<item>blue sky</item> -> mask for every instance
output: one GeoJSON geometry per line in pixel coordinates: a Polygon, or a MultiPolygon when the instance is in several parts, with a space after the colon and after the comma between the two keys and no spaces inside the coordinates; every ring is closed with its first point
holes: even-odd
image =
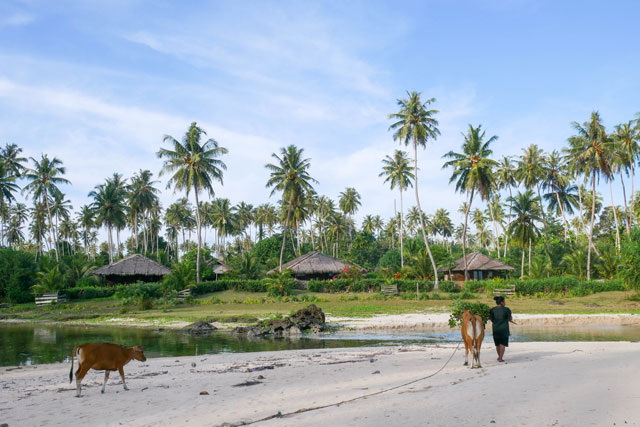
{"type": "MultiPolygon", "coordinates": [[[[496,156],[521,154],[522,148],[534,142],[546,150],[561,148],[572,134],[571,121],[587,121],[591,110],[600,110],[607,127],[632,119],[640,109],[640,33],[637,29],[640,3],[632,1],[553,1],[517,0],[386,2],[343,2],[69,1],[4,1],[0,3],[0,144],[17,143],[29,157],[45,153],[63,160],[73,185],[63,188],[76,207],[89,202],[86,193],[115,171],[129,176],[141,168],[157,173],[162,165],[155,157],[165,133],[180,138],[193,120],[229,150],[224,186],[216,188],[216,196],[257,204],[269,201],[265,185],[270,154],[291,143],[303,147],[312,161],[311,174],[319,181],[318,192],[334,198],[347,186],[354,186],[363,196],[359,217],[368,213],[392,215],[394,196],[378,176],[382,158],[398,147],[391,137],[387,115],[396,110],[396,100],[411,89],[436,98],[442,136],[420,154],[420,188],[425,212],[444,206],[458,219],[457,208],[463,200],[448,183],[449,171],[441,170],[443,153],[459,149],[467,124],[482,124],[489,134],[500,136],[493,148],[496,156]]],[[[175,198],[165,189],[162,199],[165,205],[175,198]]],[[[405,208],[413,204],[413,196],[407,196],[405,208]]]]}

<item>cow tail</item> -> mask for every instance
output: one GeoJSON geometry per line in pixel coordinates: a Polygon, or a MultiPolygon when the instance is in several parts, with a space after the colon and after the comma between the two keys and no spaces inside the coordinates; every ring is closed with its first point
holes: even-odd
{"type": "Polygon", "coordinates": [[[72,363],[70,372],[69,376],[70,382],[71,383],[73,379],[73,375],[74,357],[75,353],[79,346],[77,346],[73,348],[72,353],[72,363]]]}

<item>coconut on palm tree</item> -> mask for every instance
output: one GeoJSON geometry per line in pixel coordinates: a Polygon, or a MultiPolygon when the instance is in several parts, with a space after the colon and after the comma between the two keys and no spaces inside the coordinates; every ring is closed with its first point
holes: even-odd
{"type": "Polygon", "coordinates": [[[223,185],[223,170],[226,170],[226,164],[218,158],[229,151],[225,148],[220,146],[213,138],[203,141],[206,132],[193,121],[180,142],[170,135],[164,135],[163,142],[171,144],[171,149],[161,148],[156,155],[160,158],[165,160],[160,175],[168,173],[172,174],[167,184],[167,188],[173,187],[175,191],[184,190],[187,198],[192,190],[195,197],[197,236],[196,282],[200,283],[200,253],[202,244],[201,231],[202,222],[200,213],[199,194],[204,191],[213,197],[214,191],[213,184],[215,180],[223,185]]]}
{"type": "Polygon", "coordinates": [[[427,237],[425,224],[420,203],[418,185],[418,146],[426,149],[426,143],[430,140],[435,140],[440,134],[438,127],[438,122],[435,117],[439,110],[430,109],[431,104],[435,103],[435,97],[422,102],[420,93],[414,91],[412,92],[407,92],[408,98],[396,100],[400,108],[398,112],[388,115],[394,121],[389,128],[394,131],[394,140],[397,140],[406,145],[412,145],[414,149],[414,171],[416,203],[419,212],[419,216],[423,240],[431,261],[434,274],[434,289],[438,289],[438,281],[437,268],[429,244],[427,237]]]}
{"type": "Polygon", "coordinates": [[[412,181],[415,177],[410,168],[408,154],[401,150],[395,150],[393,157],[388,155],[382,160],[383,164],[383,171],[378,175],[385,178],[384,183],[389,182],[391,190],[398,188],[400,196],[400,225],[399,223],[400,237],[401,267],[404,267],[404,256],[403,233],[404,224],[403,223],[403,193],[408,187],[413,186],[412,181]]]}
{"type": "MultiPolygon", "coordinates": [[[[456,192],[468,193],[468,201],[465,207],[465,219],[462,239],[463,257],[466,261],[466,242],[469,212],[476,192],[480,194],[481,199],[487,200],[495,186],[495,177],[492,170],[498,165],[496,161],[489,158],[493,153],[489,146],[499,138],[495,135],[485,140],[486,132],[482,130],[481,125],[474,127],[470,124],[467,134],[463,134],[464,140],[461,154],[450,151],[442,157],[451,159],[444,164],[442,168],[454,168],[449,183],[456,182],[456,192]]],[[[468,279],[467,263],[465,261],[465,280],[468,279]]]]}

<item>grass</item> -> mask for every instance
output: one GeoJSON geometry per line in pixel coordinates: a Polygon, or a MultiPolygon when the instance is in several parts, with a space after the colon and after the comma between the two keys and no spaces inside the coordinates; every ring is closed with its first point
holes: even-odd
{"type": "MultiPolygon", "coordinates": [[[[81,300],[55,306],[37,307],[33,304],[24,304],[0,310],[0,319],[7,318],[40,321],[77,321],[97,323],[114,318],[128,318],[140,323],[151,322],[166,324],[176,321],[191,321],[201,320],[229,322],[254,322],[258,319],[279,315],[287,315],[306,306],[309,302],[283,301],[268,297],[266,293],[225,291],[197,297],[194,304],[181,304],[164,308],[159,303],[151,310],[141,310],[134,306],[129,306],[123,311],[119,300],[113,297],[101,299],[81,300]]],[[[406,300],[399,298],[382,299],[378,294],[367,293],[331,294],[294,291],[295,298],[314,298],[326,314],[339,317],[367,317],[380,314],[395,314],[425,312],[447,312],[452,300],[451,295],[442,293],[440,300],[406,300]]],[[[514,313],[549,314],[640,313],[640,301],[633,301],[633,292],[607,292],[581,297],[564,298],[560,295],[540,297],[516,297],[508,299],[508,305],[514,313]]],[[[474,300],[493,306],[491,296],[481,295],[474,300]]]]}

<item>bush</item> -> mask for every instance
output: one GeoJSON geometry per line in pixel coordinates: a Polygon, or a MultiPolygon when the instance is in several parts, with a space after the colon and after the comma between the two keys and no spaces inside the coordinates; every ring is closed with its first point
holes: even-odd
{"type": "Polygon", "coordinates": [[[112,296],[115,292],[115,288],[88,287],[78,287],[65,290],[65,294],[69,300],[82,299],[86,299],[103,298],[112,296]]]}
{"type": "Polygon", "coordinates": [[[460,290],[453,281],[443,281],[439,283],[439,290],[440,290],[444,292],[453,293],[460,292],[460,290]]]}
{"type": "Polygon", "coordinates": [[[588,281],[566,276],[560,276],[542,279],[518,280],[510,282],[515,285],[516,293],[522,295],[551,294],[565,293],[570,296],[584,296],[600,292],[617,291],[621,291],[625,289],[623,282],[619,279],[607,281],[588,281]]]}
{"type": "Polygon", "coordinates": [[[136,282],[138,283],[117,286],[115,291],[116,297],[121,299],[132,298],[137,300],[142,299],[150,299],[163,297],[163,287],[162,283],[152,282],[153,283],[136,282]]]}
{"type": "Polygon", "coordinates": [[[36,283],[36,263],[34,255],[30,253],[7,248],[0,250],[0,299],[6,298],[13,304],[31,302],[35,299],[30,288],[36,283]]]}
{"type": "Polygon", "coordinates": [[[461,325],[461,319],[459,318],[465,310],[468,310],[474,314],[481,316],[485,325],[489,319],[489,315],[490,307],[483,303],[478,302],[474,303],[465,301],[458,299],[453,301],[450,307],[451,313],[449,320],[449,326],[452,328],[461,325]]]}

